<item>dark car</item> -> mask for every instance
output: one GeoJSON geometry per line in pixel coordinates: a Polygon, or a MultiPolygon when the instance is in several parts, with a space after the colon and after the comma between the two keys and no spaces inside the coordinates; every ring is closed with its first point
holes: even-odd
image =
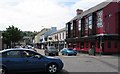
{"type": "Polygon", "coordinates": [[[76,56],[77,55],[77,51],[70,48],[62,48],[64,49],[60,50],[61,54],[64,55],[75,55],[76,56]]]}
{"type": "Polygon", "coordinates": [[[53,46],[50,46],[46,47],[46,48],[44,52],[46,56],[47,54],[49,56],[50,55],[54,55],[58,56],[59,55],[59,51],[53,46]]]}
{"type": "Polygon", "coordinates": [[[9,72],[40,72],[38,71],[42,72],[40,71],[45,72],[43,71],[50,73],[56,73],[58,71],[62,70],[63,66],[63,63],[59,58],[51,57],[44,56],[30,49],[21,49],[18,48],[14,49],[8,49],[0,51],[0,57],[1,55],[0,60],[0,72],[3,72],[0,74],[7,74],[9,72]]]}

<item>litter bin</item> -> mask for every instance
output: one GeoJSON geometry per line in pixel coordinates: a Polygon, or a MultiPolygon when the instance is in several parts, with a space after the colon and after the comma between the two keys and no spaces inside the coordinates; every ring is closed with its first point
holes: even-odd
{"type": "Polygon", "coordinates": [[[88,51],[89,55],[94,55],[95,51],[94,53],[94,49],[90,48],[92,49],[89,49],[89,53],[88,51]]]}

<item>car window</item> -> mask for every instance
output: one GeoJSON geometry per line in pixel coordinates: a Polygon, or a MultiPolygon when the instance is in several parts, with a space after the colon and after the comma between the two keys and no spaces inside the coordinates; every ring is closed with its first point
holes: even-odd
{"type": "Polygon", "coordinates": [[[40,57],[40,55],[31,51],[22,51],[21,54],[22,52],[22,57],[34,57],[35,55],[39,55],[40,57]]]}
{"type": "Polygon", "coordinates": [[[67,49],[70,50],[74,50],[72,49],[67,49]]]}
{"type": "Polygon", "coordinates": [[[20,58],[21,56],[20,51],[9,51],[5,53],[3,53],[3,57],[14,58],[20,58]]]}
{"type": "Polygon", "coordinates": [[[49,47],[48,50],[56,50],[56,48],[54,47],[49,47]]]}

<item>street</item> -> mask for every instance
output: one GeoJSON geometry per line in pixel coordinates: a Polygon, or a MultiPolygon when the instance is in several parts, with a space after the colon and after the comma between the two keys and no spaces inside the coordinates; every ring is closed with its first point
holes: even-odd
{"type": "MultiPolygon", "coordinates": [[[[60,73],[66,73],[64,74],[69,73],[90,73],[88,72],[93,73],[97,73],[95,72],[104,73],[102,72],[108,73],[112,73],[116,72],[117,74],[118,70],[118,56],[105,55],[101,56],[90,56],[86,54],[77,54],[77,56],[68,56],[59,54],[61,55],[57,56],[53,56],[56,57],[61,58],[64,64],[64,68],[63,69],[60,73]]],[[[38,49],[37,48],[37,52],[38,52],[43,55],[44,55],[44,50],[38,49]]]]}

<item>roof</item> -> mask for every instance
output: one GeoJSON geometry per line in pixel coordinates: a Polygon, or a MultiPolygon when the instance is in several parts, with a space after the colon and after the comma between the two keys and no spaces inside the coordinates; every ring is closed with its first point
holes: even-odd
{"type": "Polygon", "coordinates": [[[49,28],[45,28],[43,29],[34,36],[36,36],[40,34],[41,35],[50,30],[49,28]]]}
{"type": "Polygon", "coordinates": [[[110,1],[107,1],[103,2],[87,10],[83,12],[80,16],[82,17],[88,14],[102,9],[108,5],[108,4],[112,2],[110,1]]]}
{"type": "Polygon", "coordinates": [[[24,50],[35,51],[31,49],[21,48],[11,48],[9,49],[5,49],[0,51],[0,53],[1,53],[13,50],[24,50]]]}
{"type": "Polygon", "coordinates": [[[108,0],[106,1],[101,3],[87,10],[80,14],[76,16],[71,20],[68,22],[73,22],[71,21],[75,20],[79,18],[83,18],[82,17],[91,13],[102,9],[112,2],[112,0],[108,0]]]}
{"type": "Polygon", "coordinates": [[[57,30],[57,31],[52,33],[51,35],[58,33],[65,31],[66,31],[66,28],[61,28],[63,29],[57,30]]]}

